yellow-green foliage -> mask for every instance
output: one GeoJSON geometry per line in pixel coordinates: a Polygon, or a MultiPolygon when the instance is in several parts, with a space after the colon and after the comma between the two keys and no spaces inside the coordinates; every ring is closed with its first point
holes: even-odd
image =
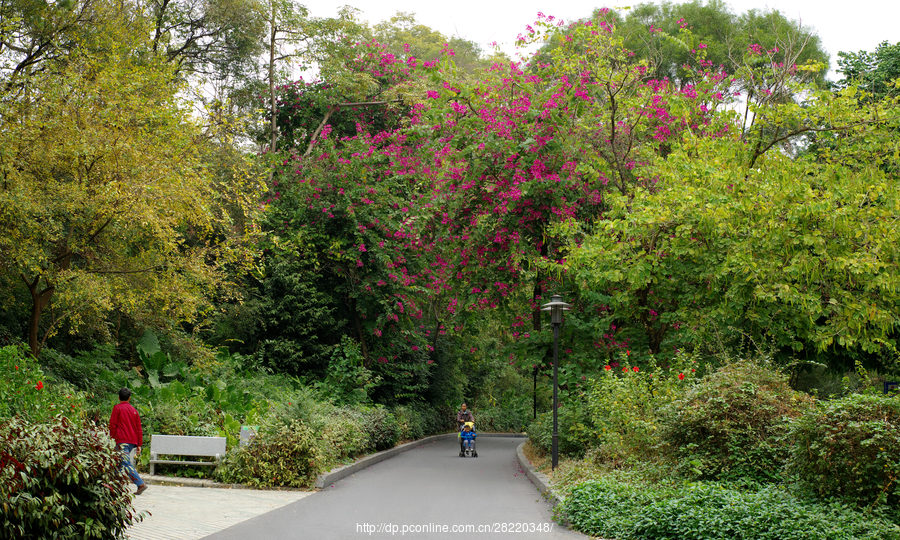
{"type": "Polygon", "coordinates": [[[204,306],[203,296],[219,278],[205,242],[217,201],[195,143],[201,132],[181,99],[172,66],[164,59],[142,54],[149,31],[141,19],[111,3],[94,3],[99,29],[63,59],[29,75],[30,94],[1,95],[0,164],[0,255],[8,272],[26,282],[38,314],[52,301],[54,309],[50,324],[30,319],[30,345],[33,353],[65,323],[73,331],[83,326],[101,333],[106,332],[105,315],[114,310],[148,323],[194,319],[204,306]]]}
{"type": "Polygon", "coordinates": [[[601,457],[609,462],[644,460],[653,452],[659,441],[660,410],[682,396],[698,375],[695,359],[681,354],[665,369],[658,368],[653,362],[643,370],[629,364],[623,354],[622,362],[614,367],[605,365],[603,374],[592,383],[588,396],[588,405],[601,457]]]}
{"type": "Polygon", "coordinates": [[[750,477],[762,480],[778,479],[791,449],[787,439],[791,419],[797,417],[812,405],[812,397],[791,389],[785,376],[762,362],[739,361],[724,366],[700,381],[668,410],[661,435],[678,467],[683,472],[710,479],[727,479],[750,477]]]}

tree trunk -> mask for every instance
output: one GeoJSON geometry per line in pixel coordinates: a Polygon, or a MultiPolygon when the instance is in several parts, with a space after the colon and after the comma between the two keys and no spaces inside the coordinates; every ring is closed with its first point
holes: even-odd
{"type": "Polygon", "coordinates": [[[270,152],[274,152],[277,139],[277,111],[276,107],[277,103],[275,91],[275,62],[277,46],[276,38],[277,36],[277,29],[276,10],[274,2],[271,4],[270,23],[269,60],[268,73],[269,94],[270,102],[270,127],[271,131],[270,142],[270,152]]]}
{"type": "MultiPolygon", "coordinates": [[[[275,91],[275,64],[277,45],[277,24],[275,3],[271,2],[270,22],[269,51],[268,81],[270,108],[270,131],[269,152],[274,152],[277,139],[277,111],[276,107],[277,103],[275,91]]],[[[271,186],[274,176],[274,162],[271,166],[268,177],[268,185],[271,186]]]]}
{"type": "Polygon", "coordinates": [[[368,368],[371,366],[371,360],[361,322],[357,308],[357,304],[354,298],[350,298],[349,300],[353,325],[358,337],[360,345],[360,349],[363,356],[364,366],[368,368]]]}
{"type": "Polygon", "coordinates": [[[54,292],[54,287],[49,284],[43,290],[39,290],[41,275],[37,276],[34,280],[30,282],[22,275],[21,277],[28,288],[32,298],[32,311],[28,326],[28,342],[32,355],[37,357],[41,349],[41,342],[39,339],[39,329],[41,316],[45,307],[47,306],[54,292]]]}

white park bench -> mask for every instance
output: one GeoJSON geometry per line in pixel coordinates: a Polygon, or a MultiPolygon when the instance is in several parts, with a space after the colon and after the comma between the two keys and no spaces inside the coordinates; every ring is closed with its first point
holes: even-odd
{"type": "Polygon", "coordinates": [[[155,464],[195,465],[216,467],[226,452],[226,437],[220,437],[164,435],[155,434],[151,435],[150,457],[150,476],[155,473],[155,464]],[[188,461],[159,459],[159,456],[177,456],[214,457],[216,461],[188,461]]]}

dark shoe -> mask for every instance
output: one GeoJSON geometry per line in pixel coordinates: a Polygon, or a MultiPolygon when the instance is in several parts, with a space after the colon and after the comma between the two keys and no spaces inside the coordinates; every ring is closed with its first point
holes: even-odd
{"type": "Polygon", "coordinates": [[[148,487],[146,483],[144,484],[143,484],[138,487],[136,492],[135,495],[141,495],[148,487]]]}

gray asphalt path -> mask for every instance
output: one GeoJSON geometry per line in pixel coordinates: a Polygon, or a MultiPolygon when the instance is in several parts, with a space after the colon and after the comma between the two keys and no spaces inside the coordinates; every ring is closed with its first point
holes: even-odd
{"type": "Polygon", "coordinates": [[[457,439],[438,440],[376,464],[305,498],[208,536],[212,540],[241,539],[282,539],[361,540],[366,538],[465,539],[583,539],[587,537],[568,530],[553,521],[550,507],[520,469],[516,459],[515,449],[524,439],[508,437],[483,437],[477,440],[479,458],[459,458],[457,439]]]}

